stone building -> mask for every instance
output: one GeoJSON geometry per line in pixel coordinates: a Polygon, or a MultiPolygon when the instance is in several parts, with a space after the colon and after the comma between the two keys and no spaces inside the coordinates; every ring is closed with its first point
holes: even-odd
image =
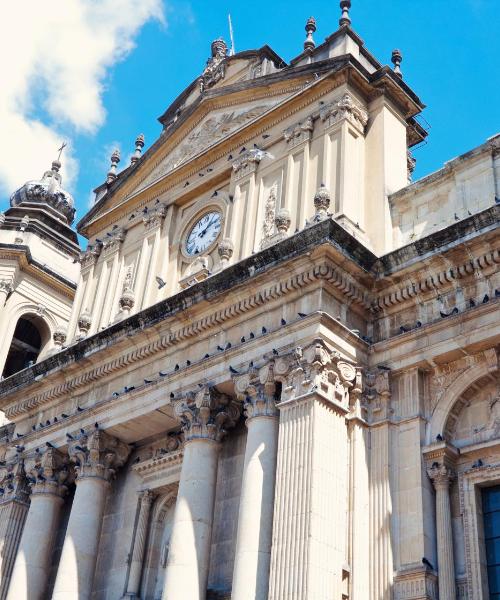
{"type": "MultiPolygon", "coordinates": [[[[96,189],[96,202],[77,228],[90,242],[80,257],[81,269],[71,316],[56,315],[52,325],[68,322],[66,336],[57,349],[0,382],[0,407],[10,422],[1,433],[0,600],[232,599],[237,600],[446,600],[499,598],[500,418],[498,375],[500,260],[497,231],[500,191],[500,135],[493,138],[416,183],[409,183],[414,162],[409,150],[427,136],[417,117],[425,106],[403,79],[400,51],[392,52],[393,69],[378,62],[351,27],[349,0],[342,0],[339,29],[316,46],[314,18],[307,21],[303,52],[287,64],[269,47],[232,54],[221,39],[215,41],[203,72],[160,117],[163,133],[146,152],[140,135],[130,165],[119,172],[119,154],[114,152],[106,182],[96,189]]],[[[10,252],[28,255],[22,243],[14,240],[10,252]]]]}

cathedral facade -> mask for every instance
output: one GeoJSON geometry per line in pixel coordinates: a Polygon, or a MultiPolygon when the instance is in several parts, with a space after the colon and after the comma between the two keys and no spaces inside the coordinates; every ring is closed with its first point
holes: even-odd
{"type": "Polygon", "coordinates": [[[378,62],[351,26],[350,1],[342,0],[339,28],[321,44],[314,42],[315,20],[308,19],[303,52],[287,64],[269,46],[232,54],[222,39],[214,40],[205,69],[161,116],[162,134],[144,153],[144,136],[138,136],[130,164],[120,171],[120,154],[114,151],[106,181],[95,190],[95,204],[76,226],[89,245],[80,253],[72,225],[73,200],[62,188],[58,160],[44,176],[15,192],[0,222],[0,331],[2,335],[0,405],[7,421],[0,431],[0,600],[443,600],[500,598],[500,515],[499,268],[500,136],[496,136],[412,184],[413,148],[427,137],[418,117],[425,105],[403,79],[401,52],[393,51],[391,68],[378,62]]]}

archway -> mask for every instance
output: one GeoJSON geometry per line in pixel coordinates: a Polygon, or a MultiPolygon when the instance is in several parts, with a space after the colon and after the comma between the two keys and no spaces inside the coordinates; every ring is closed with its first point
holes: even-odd
{"type": "Polygon", "coordinates": [[[6,378],[31,365],[37,362],[39,356],[47,342],[50,340],[50,331],[43,319],[35,315],[26,314],[18,319],[11,342],[3,370],[2,377],[6,378]]]}

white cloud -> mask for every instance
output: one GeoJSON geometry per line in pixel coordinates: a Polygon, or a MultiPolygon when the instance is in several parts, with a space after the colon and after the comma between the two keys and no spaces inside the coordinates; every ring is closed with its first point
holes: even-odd
{"type": "MultiPolygon", "coordinates": [[[[106,75],[111,67],[126,56],[134,46],[135,39],[142,26],[152,18],[164,23],[162,0],[25,0],[12,1],[0,20],[0,54],[3,58],[0,76],[0,130],[2,137],[0,144],[0,196],[8,195],[27,180],[39,177],[49,166],[61,142],[78,133],[94,133],[105,120],[105,110],[102,99],[106,75]]],[[[71,151],[71,142],[64,156],[63,169],[65,184],[70,186],[76,180],[78,165],[71,151]]]]}

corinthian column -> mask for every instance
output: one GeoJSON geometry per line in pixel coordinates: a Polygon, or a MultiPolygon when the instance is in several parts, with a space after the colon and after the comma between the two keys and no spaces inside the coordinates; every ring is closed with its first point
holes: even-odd
{"type": "Polygon", "coordinates": [[[96,430],[89,434],[84,434],[69,444],[69,454],[76,467],[77,485],[62,551],[52,598],[54,600],[88,600],[91,595],[104,510],[107,493],[110,486],[110,480],[114,477],[116,470],[124,464],[129,454],[129,446],[101,430],[96,430]]]}
{"type": "Polygon", "coordinates": [[[140,493],[140,508],[139,515],[132,554],[129,577],[127,587],[127,591],[124,598],[138,599],[144,556],[149,519],[152,503],[154,499],[154,495],[150,490],[146,490],[140,493]]]}
{"type": "Polygon", "coordinates": [[[346,539],[348,439],[345,416],[349,409],[349,389],[356,377],[355,369],[335,354],[330,353],[323,341],[317,341],[303,350],[298,347],[291,356],[275,360],[275,374],[282,382],[279,429],[279,435],[269,595],[269,600],[329,600],[342,597],[344,592],[343,571],[346,559],[346,539]]]}
{"type": "Polygon", "coordinates": [[[65,484],[68,477],[67,457],[54,448],[48,448],[43,454],[39,452],[35,458],[34,464],[30,470],[32,485],[31,501],[13,571],[10,584],[7,600],[37,600],[45,597],[47,583],[53,546],[59,523],[60,511],[67,488],[65,484]]]}
{"type": "Polygon", "coordinates": [[[456,590],[453,545],[451,514],[449,492],[449,487],[454,475],[453,471],[444,464],[434,463],[428,470],[428,474],[434,485],[436,496],[436,527],[437,537],[438,571],[439,595],[440,600],[456,600],[456,590]]]}
{"type": "Polygon", "coordinates": [[[238,403],[213,389],[207,387],[186,399],[176,403],[175,408],[177,415],[181,418],[185,441],[184,453],[176,505],[174,514],[163,595],[163,600],[201,600],[205,598],[207,585],[213,515],[215,498],[219,447],[226,427],[231,426],[235,423],[239,415],[238,403]]]}
{"type": "Polygon", "coordinates": [[[2,468],[0,483],[0,489],[3,490],[0,501],[0,599],[4,600],[6,596],[18,547],[29,506],[29,488],[24,467],[24,462],[19,456],[15,461],[2,468]]]}
{"type": "Polygon", "coordinates": [[[232,590],[232,600],[267,600],[268,596],[270,556],[271,552],[278,427],[278,421],[275,403],[276,386],[274,380],[272,365],[267,365],[257,371],[235,378],[234,383],[238,399],[243,401],[247,418],[246,423],[248,429],[239,510],[239,516],[232,590]]]}

